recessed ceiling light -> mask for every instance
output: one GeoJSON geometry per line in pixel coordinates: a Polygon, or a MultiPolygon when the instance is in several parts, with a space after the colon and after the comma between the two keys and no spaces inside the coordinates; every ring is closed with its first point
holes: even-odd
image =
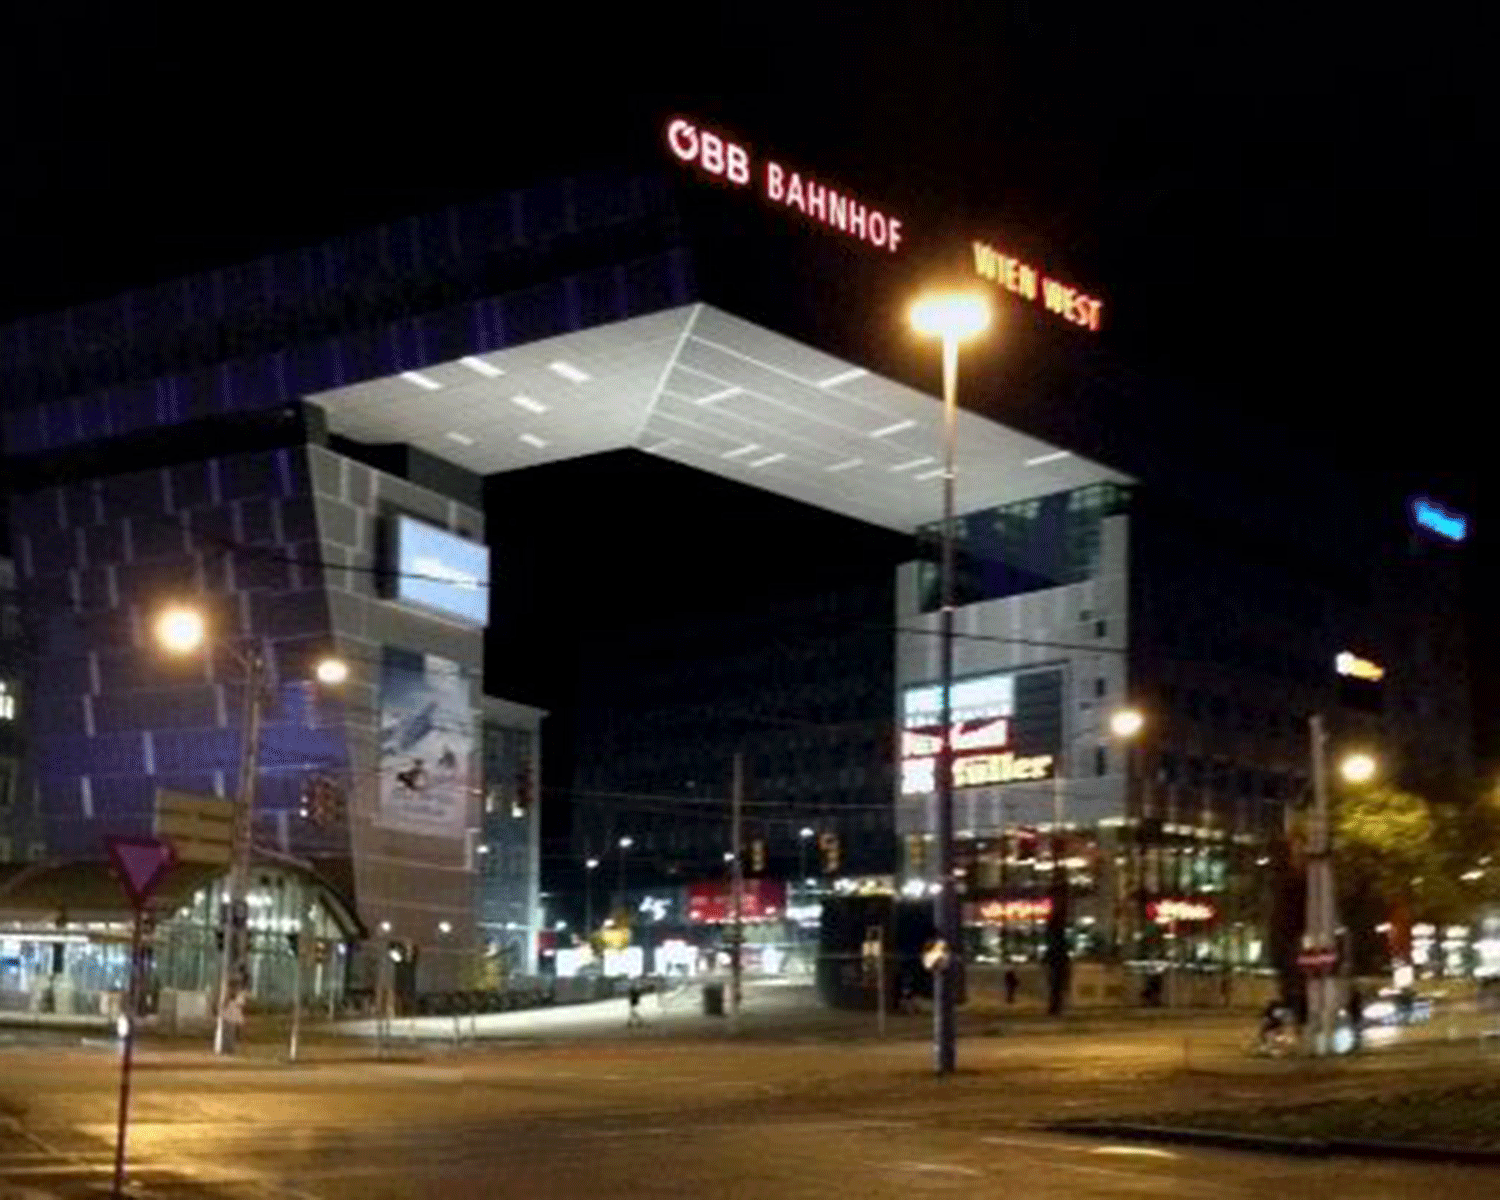
{"type": "Polygon", "coordinates": [[[778,452],[753,461],[749,465],[753,468],[759,468],[785,459],[788,455],[778,452]]]}
{"type": "Polygon", "coordinates": [[[533,413],[540,414],[548,411],[547,405],[528,396],[518,394],[510,397],[511,402],[521,408],[533,413]]]}
{"type": "Polygon", "coordinates": [[[469,446],[474,444],[474,439],[464,434],[453,431],[449,431],[444,435],[447,439],[464,446],[469,446]]]}
{"type": "Polygon", "coordinates": [[[697,399],[694,403],[702,405],[741,394],[742,388],[731,386],[697,399]]]}
{"type": "Polygon", "coordinates": [[[889,467],[889,470],[894,473],[908,470],[935,461],[932,456],[924,456],[889,467]]]}
{"type": "Polygon", "coordinates": [[[558,360],[550,363],[549,368],[562,377],[576,383],[588,382],[592,377],[577,367],[564,361],[558,360]]]}
{"type": "Polygon", "coordinates": [[[549,444],[545,439],[529,433],[524,433],[519,436],[520,441],[536,448],[544,448],[549,444]]]}
{"type": "Polygon", "coordinates": [[[752,452],[760,448],[759,444],[747,444],[733,450],[723,453],[722,457],[728,459],[736,458],[752,452]]]}
{"type": "Polygon", "coordinates": [[[862,464],[863,460],[858,458],[852,458],[829,466],[825,470],[830,473],[840,472],[857,466],[862,464]]]}
{"type": "Polygon", "coordinates": [[[844,371],[820,381],[818,386],[824,388],[830,388],[861,377],[869,373],[865,369],[856,367],[844,371]]]}
{"type": "Polygon", "coordinates": [[[402,372],[399,377],[425,390],[431,391],[440,390],[442,385],[425,374],[414,370],[402,372]]]}
{"type": "Polygon", "coordinates": [[[473,356],[464,356],[458,361],[475,372],[488,378],[498,377],[504,373],[501,369],[483,359],[473,356]]]}
{"type": "Polygon", "coordinates": [[[1061,450],[1030,458],[1025,460],[1025,465],[1029,467],[1047,464],[1071,456],[1071,451],[1061,450]]]}
{"type": "Polygon", "coordinates": [[[869,436],[873,438],[878,438],[910,428],[916,424],[915,420],[907,420],[899,421],[871,432],[869,436]]]}

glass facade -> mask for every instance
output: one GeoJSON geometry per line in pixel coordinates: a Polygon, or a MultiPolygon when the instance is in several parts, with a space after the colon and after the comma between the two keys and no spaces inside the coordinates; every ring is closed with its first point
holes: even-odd
{"type": "MultiPolygon", "coordinates": [[[[955,600],[960,606],[1085,581],[1098,574],[1102,518],[1126,512],[1129,490],[1113,483],[1100,483],[1073,490],[1011,503],[958,517],[955,535],[955,600]]],[[[941,523],[924,526],[920,536],[930,549],[921,565],[919,592],[923,612],[938,609],[938,569],[941,523]]]]}

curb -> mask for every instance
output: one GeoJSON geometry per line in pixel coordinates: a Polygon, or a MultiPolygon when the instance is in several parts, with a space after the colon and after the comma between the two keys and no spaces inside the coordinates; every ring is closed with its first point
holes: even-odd
{"type": "Polygon", "coordinates": [[[1229,1131],[1132,1123],[1082,1120],[1053,1123],[1043,1126],[1048,1131],[1061,1134],[1117,1138],[1122,1140],[1151,1141],[1293,1156],[1318,1157],[1338,1156],[1469,1163],[1479,1165],[1500,1165],[1500,1150],[1416,1142],[1389,1142],[1344,1138],[1322,1139],[1250,1134],[1229,1131]]]}

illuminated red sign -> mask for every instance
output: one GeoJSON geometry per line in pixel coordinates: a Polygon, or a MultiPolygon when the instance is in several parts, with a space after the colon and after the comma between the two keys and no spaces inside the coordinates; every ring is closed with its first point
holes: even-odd
{"type": "MultiPolygon", "coordinates": [[[[691,923],[724,924],[733,920],[733,901],[730,885],[726,882],[691,883],[687,889],[688,919],[691,923]]],[[[744,920],[761,920],[783,917],[786,911],[786,889],[783,881],[754,878],[743,881],[741,892],[740,917],[744,920]]]]}
{"type": "Polygon", "coordinates": [[[975,270],[980,277],[994,282],[1006,290],[1029,301],[1040,304],[1048,311],[1070,322],[1095,332],[1101,328],[1103,302],[1071,286],[1049,277],[1036,268],[981,241],[974,241],[972,245],[975,270]]]}
{"type": "Polygon", "coordinates": [[[1158,923],[1195,922],[1212,921],[1218,914],[1213,904],[1207,901],[1182,899],[1162,899],[1148,903],[1147,910],[1149,919],[1158,923]]]}
{"type": "Polygon", "coordinates": [[[681,161],[734,187],[748,187],[754,184],[766,202],[790,208],[823,225],[894,254],[903,240],[902,220],[806,174],[768,158],[757,166],[746,146],[686,118],[677,117],[668,122],[665,139],[672,154],[681,161]]]}

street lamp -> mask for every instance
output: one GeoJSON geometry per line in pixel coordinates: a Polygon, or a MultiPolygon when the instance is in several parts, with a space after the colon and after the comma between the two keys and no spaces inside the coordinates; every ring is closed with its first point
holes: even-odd
{"type": "Polygon", "coordinates": [[[1368,783],[1376,774],[1378,767],[1376,759],[1367,752],[1352,752],[1344,757],[1339,764],[1340,775],[1347,783],[1360,784],[1368,783]]]}
{"type": "Polygon", "coordinates": [[[634,838],[627,835],[619,838],[618,842],[619,856],[619,877],[618,881],[619,893],[618,903],[622,911],[625,907],[625,867],[626,853],[634,844],[634,838]]]}
{"type": "Polygon", "coordinates": [[[799,832],[799,873],[802,884],[805,886],[809,880],[806,867],[806,859],[810,841],[815,835],[815,829],[804,825],[799,832]]]}
{"type": "Polygon", "coordinates": [[[585,921],[585,937],[591,940],[593,935],[592,914],[592,885],[593,873],[600,863],[599,858],[590,856],[586,859],[585,864],[586,873],[585,878],[585,902],[586,906],[585,921]]]}
{"type": "MultiPolygon", "coordinates": [[[[239,786],[233,813],[227,916],[220,965],[214,1038],[215,1054],[227,1053],[225,1015],[232,987],[248,976],[248,913],[247,894],[260,741],[267,666],[260,641],[248,637],[242,646],[222,643],[244,672],[245,696],[239,786]]],[[[153,624],[157,642],[168,652],[177,656],[191,653],[206,645],[209,635],[206,622],[200,610],[179,605],[166,608],[153,624]]],[[[347,679],[348,666],[339,659],[326,658],[317,665],[316,676],[323,683],[337,683],[347,679]]]]}
{"type": "MultiPolygon", "coordinates": [[[[909,310],[910,323],[918,333],[941,340],[944,412],[943,447],[944,452],[940,573],[940,739],[936,767],[935,796],[939,881],[952,884],[954,872],[951,688],[953,669],[953,566],[955,503],[956,388],[959,344],[983,332],[990,323],[990,308],[982,295],[976,293],[940,293],[918,299],[909,310]]],[[[935,1067],[938,1074],[952,1073],[956,1065],[956,987],[959,951],[957,889],[946,885],[935,894],[934,913],[938,936],[948,947],[947,964],[935,972],[934,1037],[935,1067]]]]}

